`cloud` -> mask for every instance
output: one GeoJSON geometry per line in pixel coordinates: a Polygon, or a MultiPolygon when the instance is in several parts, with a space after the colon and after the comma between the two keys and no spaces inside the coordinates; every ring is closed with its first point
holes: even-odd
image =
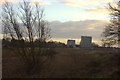
{"type": "Polygon", "coordinates": [[[56,21],[50,22],[50,26],[52,31],[51,32],[52,38],[56,39],[57,41],[60,40],[62,41],[62,38],[64,42],[66,38],[66,40],[69,39],[77,39],[75,40],[79,39],[78,40],[82,37],[80,36],[92,36],[94,41],[97,41],[101,39],[101,33],[102,33],[104,28],[107,23],[108,25],[108,21],[102,20],[87,20],[83,21],[76,21],[72,22],[74,21],[62,22],[56,21]]]}
{"type": "Polygon", "coordinates": [[[5,4],[7,2],[15,4],[18,3],[18,0],[1,0],[0,3],[1,4],[5,4]]]}
{"type": "Polygon", "coordinates": [[[76,6],[81,6],[94,5],[104,4],[114,1],[112,0],[57,0],[60,2],[67,5],[76,6]]]}
{"type": "Polygon", "coordinates": [[[74,6],[78,6],[84,3],[82,1],[70,0],[61,0],[60,2],[64,4],[74,6]]]}
{"type": "Polygon", "coordinates": [[[91,13],[107,13],[108,15],[109,12],[106,7],[99,7],[101,8],[97,8],[85,9],[86,12],[91,13]]]}
{"type": "Polygon", "coordinates": [[[40,5],[50,5],[52,3],[48,1],[35,0],[33,0],[29,3],[32,5],[33,5],[37,2],[39,2],[40,5]]]}
{"type": "MultiPolygon", "coordinates": [[[[30,2],[31,5],[33,5],[37,2],[39,2],[40,5],[48,5],[52,4],[48,1],[35,0],[29,1],[31,0],[25,0],[29,2],[30,2]]],[[[5,4],[7,2],[11,3],[16,4],[20,2],[23,2],[23,0],[1,0],[0,3],[1,4],[5,4]]]]}
{"type": "Polygon", "coordinates": [[[101,14],[108,14],[109,13],[105,6],[108,6],[106,5],[110,2],[113,2],[115,0],[56,0],[59,2],[63,4],[75,7],[79,7],[79,8],[84,10],[85,11],[90,13],[101,14]]]}

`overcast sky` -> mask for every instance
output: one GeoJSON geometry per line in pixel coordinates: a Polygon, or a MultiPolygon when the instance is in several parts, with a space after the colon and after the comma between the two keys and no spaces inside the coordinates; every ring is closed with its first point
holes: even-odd
{"type": "MultiPolygon", "coordinates": [[[[45,19],[50,22],[50,26],[52,31],[51,32],[52,36],[52,40],[55,40],[60,41],[66,43],[67,41],[67,39],[75,39],[78,44],[80,41],[80,37],[83,36],[91,36],[93,37],[93,41],[99,42],[101,38],[100,36],[104,28],[107,24],[109,20],[108,12],[106,8],[108,3],[111,2],[111,4],[113,0],[26,0],[31,2],[31,6],[32,4],[33,6],[34,2],[40,2],[41,6],[45,9],[45,19]]],[[[21,1],[22,3],[22,0],[6,0],[13,3],[14,4],[16,4],[21,1]]],[[[4,4],[4,0],[0,0],[0,3],[1,5],[4,4]]]]}

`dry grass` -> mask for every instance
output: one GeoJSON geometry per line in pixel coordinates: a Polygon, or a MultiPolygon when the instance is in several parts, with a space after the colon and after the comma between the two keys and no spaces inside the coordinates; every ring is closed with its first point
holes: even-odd
{"type": "MultiPolygon", "coordinates": [[[[54,59],[48,62],[48,64],[44,65],[44,67],[41,72],[42,73],[37,72],[33,75],[29,75],[25,74],[24,70],[24,66],[23,65],[19,60],[19,59],[16,55],[16,54],[12,52],[13,51],[7,49],[3,49],[3,78],[35,78],[33,77],[38,78],[91,78],[95,77],[99,78],[106,77],[114,77],[115,75],[115,73],[118,69],[118,63],[117,65],[118,59],[117,60],[118,53],[117,55],[116,50],[108,50],[102,49],[92,50],[82,49],[64,48],[57,48],[59,49],[55,49],[58,54],[55,55],[54,59]]],[[[117,52],[119,52],[118,50],[117,52]]]]}

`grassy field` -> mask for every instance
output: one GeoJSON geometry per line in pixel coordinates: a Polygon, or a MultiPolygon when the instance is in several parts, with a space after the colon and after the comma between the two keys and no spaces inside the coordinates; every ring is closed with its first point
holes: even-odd
{"type": "Polygon", "coordinates": [[[2,58],[2,64],[3,70],[2,68],[3,74],[3,78],[105,78],[118,77],[118,73],[117,75],[118,69],[118,59],[120,55],[118,50],[102,49],[91,50],[87,49],[82,49],[64,48],[57,48],[54,50],[58,53],[54,56],[54,58],[49,62],[52,63],[47,66],[44,66],[44,67],[41,72],[42,73],[37,72],[33,75],[29,75],[25,74],[23,65],[20,61],[16,54],[11,51],[12,50],[7,49],[3,49],[2,58]]]}

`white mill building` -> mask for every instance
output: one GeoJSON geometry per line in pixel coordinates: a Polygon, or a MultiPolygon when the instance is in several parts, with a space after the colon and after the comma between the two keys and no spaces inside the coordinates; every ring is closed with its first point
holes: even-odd
{"type": "Polygon", "coordinates": [[[92,37],[90,36],[81,36],[81,40],[80,45],[81,48],[92,48],[92,37]]]}
{"type": "Polygon", "coordinates": [[[75,44],[75,40],[68,40],[67,42],[67,46],[72,48],[76,47],[75,44]]]}

